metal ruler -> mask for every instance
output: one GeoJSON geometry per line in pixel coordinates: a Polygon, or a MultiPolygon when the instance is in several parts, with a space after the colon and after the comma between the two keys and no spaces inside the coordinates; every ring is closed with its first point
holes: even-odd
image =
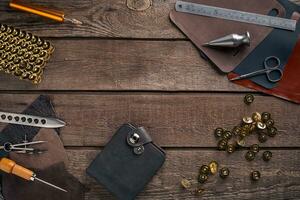
{"type": "Polygon", "coordinates": [[[241,22],[248,23],[265,26],[282,29],[286,30],[295,31],[296,29],[297,21],[289,19],[270,16],[253,13],[240,11],[236,10],[227,9],[219,7],[209,6],[205,5],[181,1],[177,1],[175,7],[176,11],[181,12],[204,16],[217,18],[241,22]]]}

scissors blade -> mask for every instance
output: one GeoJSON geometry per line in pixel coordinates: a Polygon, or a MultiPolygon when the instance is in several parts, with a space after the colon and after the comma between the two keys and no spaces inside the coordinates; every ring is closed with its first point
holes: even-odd
{"type": "Polygon", "coordinates": [[[67,124],[63,121],[55,118],[44,117],[42,117],[31,115],[20,114],[5,112],[0,112],[0,122],[14,124],[30,126],[36,127],[47,128],[60,128],[65,126],[67,124]]]}
{"type": "Polygon", "coordinates": [[[242,79],[241,76],[239,76],[229,79],[231,81],[241,80],[242,79]]]}

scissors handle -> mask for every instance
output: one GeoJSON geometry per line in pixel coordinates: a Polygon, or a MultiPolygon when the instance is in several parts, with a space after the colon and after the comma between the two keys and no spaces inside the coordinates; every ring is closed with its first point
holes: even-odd
{"type": "Polygon", "coordinates": [[[265,72],[267,77],[269,81],[274,83],[278,82],[282,79],[283,73],[283,71],[279,68],[281,64],[281,62],[279,58],[275,56],[270,56],[265,59],[264,64],[266,70],[265,72]],[[279,77],[277,78],[272,78],[272,75],[270,75],[275,73],[277,73],[276,77],[279,77]]]}
{"type": "Polygon", "coordinates": [[[269,81],[274,83],[278,82],[282,79],[283,75],[283,73],[281,69],[277,68],[278,69],[271,69],[267,71],[266,72],[267,77],[269,81]],[[277,73],[279,74],[275,76],[278,76],[278,78],[272,78],[271,74],[274,73],[272,74],[277,73]]]}

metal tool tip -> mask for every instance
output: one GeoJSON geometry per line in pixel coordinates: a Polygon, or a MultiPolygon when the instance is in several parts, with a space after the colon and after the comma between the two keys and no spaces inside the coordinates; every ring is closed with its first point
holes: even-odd
{"type": "Polygon", "coordinates": [[[76,19],[72,18],[64,18],[65,21],[72,23],[76,25],[81,25],[84,23],[76,19]]]}
{"type": "Polygon", "coordinates": [[[239,77],[235,77],[235,78],[228,79],[231,81],[235,81],[241,79],[239,77]]]}

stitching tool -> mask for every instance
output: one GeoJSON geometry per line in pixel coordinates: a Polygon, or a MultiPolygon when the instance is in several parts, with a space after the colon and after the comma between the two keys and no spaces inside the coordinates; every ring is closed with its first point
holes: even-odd
{"type": "Polygon", "coordinates": [[[271,57],[267,57],[264,61],[264,68],[266,69],[259,70],[236,77],[229,80],[234,81],[239,80],[251,77],[263,74],[266,74],[268,81],[275,83],[280,81],[282,79],[283,75],[283,71],[279,68],[281,63],[279,58],[275,56],[269,56],[271,57]],[[278,78],[277,78],[273,75],[277,74],[278,78]]]}
{"type": "Polygon", "coordinates": [[[11,160],[6,158],[2,158],[0,161],[0,170],[1,170],[9,174],[13,174],[28,181],[37,181],[45,184],[49,186],[64,192],[68,192],[66,190],[59,187],[43,180],[38,178],[34,172],[19,165],[15,162],[11,160]]]}
{"type": "Polygon", "coordinates": [[[74,24],[79,25],[83,24],[82,22],[78,20],[73,18],[66,18],[64,12],[50,9],[44,7],[33,5],[26,4],[17,0],[11,0],[11,1],[9,4],[10,7],[15,9],[27,12],[41,16],[47,18],[60,22],[70,22],[74,24]]]}
{"type": "Polygon", "coordinates": [[[0,122],[7,123],[22,125],[37,127],[48,128],[60,128],[66,125],[67,124],[63,121],[55,118],[42,117],[30,115],[20,114],[4,112],[0,112],[0,122]]]}

